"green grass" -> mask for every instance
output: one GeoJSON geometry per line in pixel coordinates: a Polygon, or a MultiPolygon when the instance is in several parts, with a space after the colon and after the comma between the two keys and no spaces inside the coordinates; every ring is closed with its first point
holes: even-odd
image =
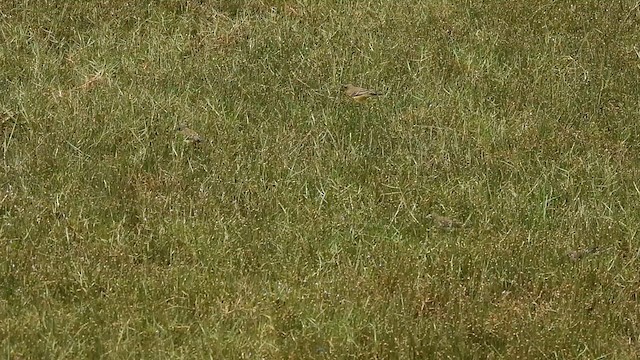
{"type": "Polygon", "coordinates": [[[162,1],[148,2],[110,1],[65,2],[24,0],[0,2],[0,131],[2,150],[0,179],[0,355],[4,358],[213,358],[217,359],[442,358],[496,359],[539,358],[636,359],[640,354],[639,258],[640,188],[640,8],[637,1],[428,1],[162,1]],[[349,82],[385,92],[384,97],[364,104],[353,103],[339,93],[341,84],[349,82]],[[194,146],[184,143],[174,128],[185,123],[212,142],[194,146]],[[452,230],[439,228],[429,214],[447,215],[465,223],[452,230]],[[567,252],[593,248],[598,249],[574,261],[567,252]]]}

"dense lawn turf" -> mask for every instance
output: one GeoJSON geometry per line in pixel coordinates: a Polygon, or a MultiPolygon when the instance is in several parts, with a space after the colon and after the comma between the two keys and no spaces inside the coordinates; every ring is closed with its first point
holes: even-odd
{"type": "Polygon", "coordinates": [[[6,1],[0,2],[0,357],[8,359],[139,358],[288,359],[513,359],[570,358],[636,359],[640,354],[640,148],[640,5],[637,0],[603,1],[305,0],[165,1],[6,1]],[[348,82],[384,93],[364,103],[353,102],[339,90],[348,82]],[[181,125],[196,131],[202,141],[186,141],[181,125]]]}

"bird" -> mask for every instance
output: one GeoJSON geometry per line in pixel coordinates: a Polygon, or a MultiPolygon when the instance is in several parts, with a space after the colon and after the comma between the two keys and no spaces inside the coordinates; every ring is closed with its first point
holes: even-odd
{"type": "Polygon", "coordinates": [[[179,125],[176,129],[179,134],[183,137],[185,143],[192,144],[196,144],[200,143],[204,141],[204,138],[200,136],[197,132],[184,125],[179,125]]]}
{"type": "Polygon", "coordinates": [[[355,86],[349,83],[349,84],[342,85],[342,89],[345,95],[349,96],[353,100],[359,103],[365,102],[368,98],[383,95],[376,91],[363,88],[355,86]]]}
{"type": "Polygon", "coordinates": [[[577,261],[581,259],[587,255],[596,253],[599,250],[595,247],[592,248],[572,250],[571,250],[567,252],[567,256],[573,261],[577,261]]]}
{"type": "Polygon", "coordinates": [[[458,227],[462,225],[462,224],[463,223],[456,219],[443,216],[433,213],[426,216],[433,220],[435,224],[442,228],[450,230],[454,228],[458,227]]]}

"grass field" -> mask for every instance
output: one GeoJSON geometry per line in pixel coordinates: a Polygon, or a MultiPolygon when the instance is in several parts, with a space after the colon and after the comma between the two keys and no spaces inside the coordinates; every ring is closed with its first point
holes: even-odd
{"type": "Polygon", "coordinates": [[[640,31],[640,4],[637,0],[603,1],[303,0],[165,1],[14,1],[0,1],[0,168],[0,357],[8,359],[139,358],[288,359],[539,359],[543,358],[634,359],[640,357],[640,31]],[[381,91],[385,95],[360,105],[339,92],[345,82],[381,91]],[[208,140],[190,145],[176,129],[184,124],[208,140]],[[460,225],[442,227],[441,215],[460,225]]]}

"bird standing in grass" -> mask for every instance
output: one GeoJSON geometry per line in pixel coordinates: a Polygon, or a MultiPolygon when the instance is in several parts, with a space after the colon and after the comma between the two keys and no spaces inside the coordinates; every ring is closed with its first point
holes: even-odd
{"type": "Polygon", "coordinates": [[[178,132],[183,138],[185,143],[192,144],[198,144],[204,141],[204,137],[203,139],[198,133],[191,129],[183,125],[179,125],[176,130],[178,131],[178,132]]]}
{"type": "Polygon", "coordinates": [[[342,89],[345,94],[349,97],[355,101],[359,103],[365,102],[368,98],[378,96],[382,94],[379,92],[355,86],[351,84],[345,84],[347,85],[342,85],[342,89]]]}
{"type": "Polygon", "coordinates": [[[443,216],[436,214],[431,214],[427,216],[432,219],[436,225],[437,224],[440,227],[444,229],[450,230],[454,228],[462,226],[462,222],[456,219],[443,216]]]}
{"type": "Polygon", "coordinates": [[[577,261],[581,259],[587,255],[596,253],[599,250],[595,247],[591,248],[583,249],[572,250],[567,252],[567,256],[573,261],[577,261]]]}

